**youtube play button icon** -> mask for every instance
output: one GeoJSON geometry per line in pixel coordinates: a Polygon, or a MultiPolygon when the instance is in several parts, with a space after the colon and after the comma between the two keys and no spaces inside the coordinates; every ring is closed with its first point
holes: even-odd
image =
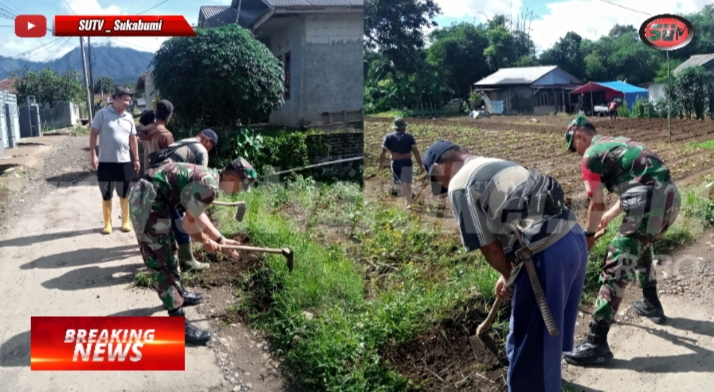
{"type": "Polygon", "coordinates": [[[41,38],[45,36],[47,32],[47,19],[42,15],[18,15],[15,19],[15,33],[18,37],[25,38],[41,38]]]}

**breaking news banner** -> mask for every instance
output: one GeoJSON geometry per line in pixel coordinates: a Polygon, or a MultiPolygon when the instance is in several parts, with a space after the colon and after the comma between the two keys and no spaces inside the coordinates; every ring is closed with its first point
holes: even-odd
{"type": "Polygon", "coordinates": [[[103,36],[110,37],[156,37],[165,36],[169,37],[186,36],[196,36],[195,31],[182,15],[166,16],[98,16],[56,15],[54,23],[54,36],[61,37],[99,37],[103,36]]]}
{"type": "Polygon", "coordinates": [[[183,317],[31,317],[30,345],[31,371],[185,371],[185,330],[183,317]]]}

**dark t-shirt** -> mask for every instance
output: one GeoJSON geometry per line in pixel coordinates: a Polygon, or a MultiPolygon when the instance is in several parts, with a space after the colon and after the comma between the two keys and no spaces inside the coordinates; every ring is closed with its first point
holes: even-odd
{"type": "Polygon", "coordinates": [[[392,132],[386,135],[383,141],[382,146],[391,152],[400,153],[402,154],[411,152],[413,147],[417,144],[414,138],[411,134],[405,133],[392,132]]]}

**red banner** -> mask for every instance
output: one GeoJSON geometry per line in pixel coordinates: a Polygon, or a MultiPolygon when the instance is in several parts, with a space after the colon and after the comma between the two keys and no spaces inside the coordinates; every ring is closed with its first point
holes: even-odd
{"type": "Polygon", "coordinates": [[[178,15],[168,16],[98,16],[56,15],[54,23],[54,36],[64,36],[77,37],[81,36],[98,37],[102,36],[109,37],[140,37],[179,36],[196,36],[195,31],[183,16],[178,15]]]}
{"type": "Polygon", "coordinates": [[[90,370],[103,371],[185,371],[185,333],[183,317],[31,317],[31,370],[72,371],[86,371],[90,370]]]}

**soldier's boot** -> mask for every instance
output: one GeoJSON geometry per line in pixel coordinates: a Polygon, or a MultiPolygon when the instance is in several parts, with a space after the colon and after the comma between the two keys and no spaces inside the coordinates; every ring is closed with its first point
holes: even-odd
{"type": "Polygon", "coordinates": [[[200,304],[203,300],[203,296],[199,293],[195,293],[184,290],[183,292],[184,306],[192,306],[200,304]]]}
{"type": "Polygon", "coordinates": [[[111,214],[112,210],[112,199],[108,200],[103,200],[103,209],[104,227],[102,231],[103,234],[111,234],[112,230],[112,224],[111,220],[112,218],[111,214]]]}
{"type": "Polygon", "coordinates": [[[611,360],[614,356],[610,349],[607,339],[607,335],[609,331],[609,322],[604,320],[598,321],[593,320],[590,324],[590,331],[584,342],[580,345],[574,348],[571,352],[567,352],[563,354],[565,360],[568,364],[583,366],[581,365],[602,364],[611,360]]]}
{"type": "MultiPolygon", "coordinates": [[[[191,345],[201,345],[207,343],[211,338],[211,333],[207,331],[202,330],[190,323],[188,319],[185,318],[185,343],[191,345]]],[[[185,317],[185,311],[181,308],[177,308],[168,312],[169,316],[178,317],[185,317]]]]}
{"type": "Polygon", "coordinates": [[[192,250],[191,243],[187,243],[185,244],[179,244],[178,256],[182,271],[186,272],[192,270],[200,271],[209,268],[210,264],[206,263],[202,263],[198,261],[194,258],[192,250]]]}
{"type": "Polygon", "coordinates": [[[632,307],[636,314],[641,316],[650,318],[655,324],[661,324],[666,321],[666,317],[664,313],[662,305],[658,297],[656,286],[649,286],[643,290],[643,300],[634,302],[632,307]]]}
{"type": "Polygon", "coordinates": [[[132,231],[132,226],[130,218],[129,206],[129,202],[128,198],[121,198],[120,201],[122,220],[122,232],[128,232],[132,231]]]}

